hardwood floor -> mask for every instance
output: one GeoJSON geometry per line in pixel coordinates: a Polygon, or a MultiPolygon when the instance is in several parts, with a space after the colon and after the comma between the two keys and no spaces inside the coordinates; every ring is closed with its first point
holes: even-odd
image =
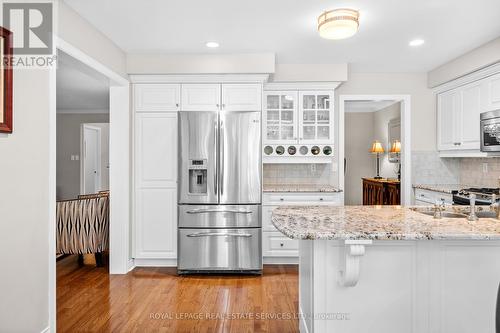
{"type": "Polygon", "coordinates": [[[283,333],[299,331],[298,314],[298,273],[297,266],[281,265],[265,265],[263,276],[177,276],[174,268],[137,268],[126,275],[108,275],[107,268],[99,268],[89,265],[78,267],[76,256],[71,256],[57,262],[57,332],[237,332],[274,332],[283,333]]]}

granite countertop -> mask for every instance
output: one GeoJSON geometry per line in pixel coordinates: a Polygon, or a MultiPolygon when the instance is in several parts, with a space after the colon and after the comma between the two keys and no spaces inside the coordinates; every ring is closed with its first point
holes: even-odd
{"type": "MultiPolygon", "coordinates": [[[[272,222],[277,229],[285,235],[293,239],[335,239],[339,240],[352,239],[397,240],[468,239],[474,240],[500,239],[500,220],[493,218],[482,218],[474,222],[469,222],[465,217],[434,219],[432,215],[426,215],[418,211],[430,211],[432,207],[370,206],[283,206],[273,210],[272,217],[272,222]]],[[[466,211],[468,207],[451,208],[453,212],[466,211]]],[[[478,206],[476,211],[484,211],[490,208],[478,206]]]]}
{"type": "Polygon", "coordinates": [[[471,186],[463,184],[413,184],[414,188],[432,191],[451,194],[453,190],[454,191],[457,191],[461,189],[469,188],[475,186],[471,186]]]}
{"type": "Polygon", "coordinates": [[[263,192],[328,192],[333,193],[342,192],[342,190],[330,185],[314,184],[263,184],[263,192]]]}

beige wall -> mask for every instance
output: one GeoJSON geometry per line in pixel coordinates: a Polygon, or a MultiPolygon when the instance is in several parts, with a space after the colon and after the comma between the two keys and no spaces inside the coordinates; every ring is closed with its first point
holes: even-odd
{"type": "Polygon", "coordinates": [[[436,112],[435,99],[431,90],[427,88],[426,73],[352,73],[348,81],[341,85],[336,91],[336,101],[335,106],[337,111],[339,106],[338,100],[338,96],[352,94],[407,94],[411,96],[411,145],[413,151],[436,151],[436,112]]]}
{"type": "Polygon", "coordinates": [[[384,178],[397,178],[397,169],[394,168],[398,165],[395,163],[389,163],[389,156],[388,152],[390,148],[388,129],[388,125],[390,120],[395,119],[400,119],[401,111],[401,107],[400,103],[396,103],[381,110],[374,112],[374,119],[373,124],[374,128],[373,133],[373,139],[381,142],[384,148],[385,152],[384,154],[380,156],[380,175],[384,178]]]}
{"type": "Polygon", "coordinates": [[[362,205],[362,177],[371,177],[375,175],[375,159],[369,152],[374,135],[374,112],[357,112],[355,113],[345,113],[345,156],[346,162],[344,200],[346,205],[362,205]]]}
{"type": "Polygon", "coordinates": [[[49,221],[50,207],[54,207],[55,197],[51,197],[49,179],[50,115],[51,96],[55,96],[55,91],[49,83],[49,70],[39,70],[22,69],[14,71],[13,98],[13,134],[0,134],[0,173],[1,177],[0,196],[0,257],[3,267],[0,277],[0,332],[42,332],[49,324],[48,310],[49,306],[48,292],[49,280],[49,221]]]}
{"type": "Polygon", "coordinates": [[[57,114],[57,163],[56,170],[57,180],[56,193],[57,199],[68,199],[75,198],[80,192],[80,161],[71,160],[71,155],[80,155],[80,126],[84,123],[109,123],[109,114],[57,114]]]}
{"type": "Polygon", "coordinates": [[[465,75],[495,63],[500,62],[500,38],[497,38],[444,64],[436,68],[428,73],[428,87],[435,87],[444,83],[465,75]]]}

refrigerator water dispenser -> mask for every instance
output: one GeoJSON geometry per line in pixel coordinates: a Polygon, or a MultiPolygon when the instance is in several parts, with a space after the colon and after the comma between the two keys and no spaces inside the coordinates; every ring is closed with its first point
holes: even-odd
{"type": "Polygon", "coordinates": [[[206,159],[201,160],[190,160],[189,167],[189,194],[207,194],[207,166],[206,159]]]}

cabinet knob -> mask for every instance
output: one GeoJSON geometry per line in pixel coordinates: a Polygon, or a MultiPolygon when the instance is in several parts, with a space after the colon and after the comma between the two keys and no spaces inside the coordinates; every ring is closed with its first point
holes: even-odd
{"type": "Polygon", "coordinates": [[[179,103],[176,103],[176,107],[179,107],[179,103]]]}
{"type": "Polygon", "coordinates": [[[283,247],[284,245],[284,243],[282,241],[280,244],[280,247],[283,247]]]}
{"type": "Polygon", "coordinates": [[[321,201],[325,200],[323,198],[319,198],[320,202],[321,201]]]}
{"type": "Polygon", "coordinates": [[[280,201],[284,201],[284,198],[280,198],[280,201]]]}
{"type": "Polygon", "coordinates": [[[219,108],[219,104],[216,104],[216,107],[219,108]]]}
{"type": "Polygon", "coordinates": [[[222,104],[222,108],[225,108],[225,104],[222,104]]]}

